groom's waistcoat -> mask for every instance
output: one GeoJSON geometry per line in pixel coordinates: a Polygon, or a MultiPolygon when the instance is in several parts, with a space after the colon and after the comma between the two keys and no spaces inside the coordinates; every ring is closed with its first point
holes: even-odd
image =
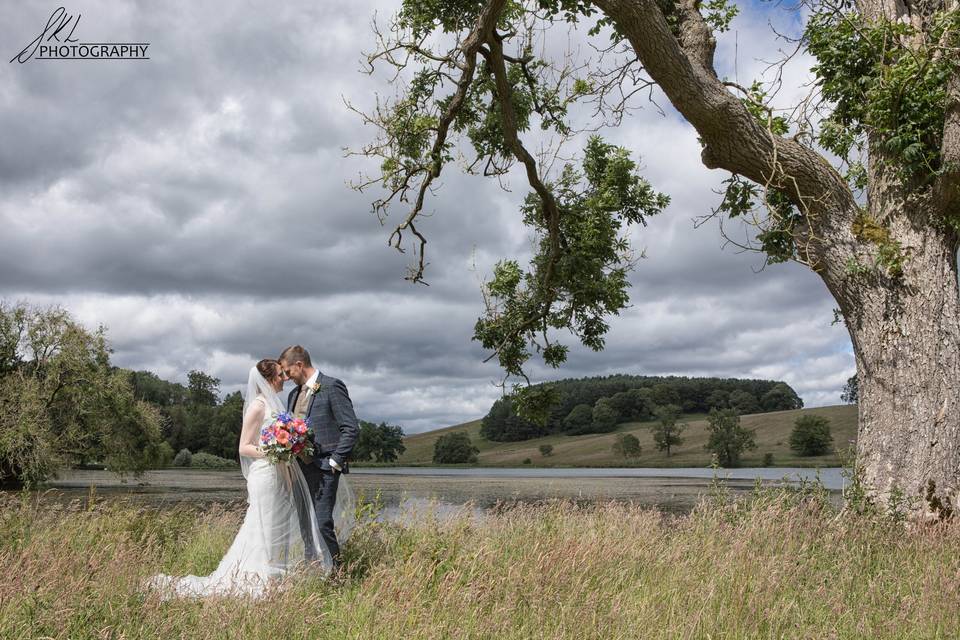
{"type": "Polygon", "coordinates": [[[297,415],[302,415],[307,418],[314,435],[315,452],[313,464],[322,468],[327,457],[332,457],[346,470],[346,464],[357,438],[359,431],[358,423],[346,386],[341,380],[319,373],[317,378],[320,388],[316,393],[297,387],[292,390],[288,396],[287,409],[297,415]]]}
{"type": "Polygon", "coordinates": [[[305,393],[301,390],[297,397],[296,403],[293,412],[296,417],[306,417],[309,401],[312,397],[312,393],[305,393]]]}

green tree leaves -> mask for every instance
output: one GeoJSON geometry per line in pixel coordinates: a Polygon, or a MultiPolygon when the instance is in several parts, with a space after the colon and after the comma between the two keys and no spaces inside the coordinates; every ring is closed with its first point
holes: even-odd
{"type": "MultiPolygon", "coordinates": [[[[376,111],[363,118],[380,129],[379,139],[359,153],[380,159],[381,174],[355,186],[359,189],[380,182],[390,194],[373,205],[382,220],[392,202],[410,202],[410,211],[392,233],[389,243],[399,249],[405,233],[414,235],[419,249],[418,264],[411,267],[409,280],[423,282],[426,239],[415,226],[428,190],[446,165],[454,159],[454,133],[469,142],[475,157],[466,159],[466,171],[501,177],[516,162],[522,163],[532,190],[521,209],[524,222],[536,234],[537,252],[527,268],[511,258],[498,262],[486,287],[486,313],[476,322],[474,337],[497,357],[506,375],[524,378],[524,365],[536,354],[549,366],[558,367],[567,359],[568,346],[556,342],[552,332],[569,329],[586,347],[601,350],[608,327],[604,316],[616,313],[626,305],[627,274],[636,261],[626,240],[627,227],[661,211],[669,200],[643,180],[628,152],[594,137],[588,141],[580,169],[568,163],[557,172],[545,170],[524,147],[520,135],[537,125],[565,139],[574,133],[568,121],[568,105],[582,97],[597,95],[598,89],[574,67],[554,64],[535,55],[537,36],[530,18],[531,5],[512,1],[486,3],[469,0],[405,0],[388,34],[377,29],[379,50],[367,58],[371,66],[385,63],[407,80],[396,100],[377,104],[376,111]]],[[[597,11],[590,3],[577,0],[543,0],[536,5],[537,19],[575,22],[597,11]]],[[[519,411],[532,419],[543,402],[518,402],[519,411]]],[[[710,6],[724,14],[728,13],[721,1],[710,6]]],[[[456,151],[472,155],[458,145],[456,151]]]]}
{"type": "Polygon", "coordinates": [[[683,443],[681,434],[687,425],[677,423],[682,414],[680,406],[669,404],[657,408],[656,414],[659,421],[652,428],[655,445],[659,451],[665,451],[669,458],[672,446],[678,446],[683,443]]]}
{"type": "Polygon", "coordinates": [[[563,421],[566,432],[570,435],[576,435],[584,433],[589,433],[592,427],[593,419],[593,410],[591,406],[587,404],[579,404],[573,408],[563,421]]]}
{"type": "Polygon", "coordinates": [[[802,456],[813,456],[822,455],[829,452],[833,440],[830,430],[829,420],[820,416],[810,415],[805,415],[798,417],[790,436],[790,446],[792,450],[802,456]]]}
{"type": "Polygon", "coordinates": [[[219,379],[211,376],[199,370],[191,370],[188,374],[188,404],[194,407],[203,406],[207,406],[212,407],[218,405],[220,391],[219,387],[220,383],[219,379]]]}
{"type": "Polygon", "coordinates": [[[434,446],[433,462],[442,464],[453,463],[473,463],[477,461],[478,449],[472,445],[468,434],[464,431],[444,433],[436,439],[434,446]]]}
{"type": "Polygon", "coordinates": [[[635,458],[640,456],[642,449],[639,439],[634,435],[630,433],[620,433],[612,446],[614,452],[621,455],[625,458],[635,458]]]}
{"type": "Polygon", "coordinates": [[[523,207],[523,220],[539,236],[538,251],[525,272],[516,261],[503,261],[497,264],[492,278],[486,285],[487,312],[476,322],[474,339],[495,353],[507,375],[523,376],[523,366],[536,351],[546,364],[556,368],[566,360],[567,347],[553,342],[552,331],[567,328],[585,345],[595,350],[602,350],[608,326],[604,316],[617,313],[627,305],[627,274],[636,262],[623,233],[629,224],[645,224],[647,217],[659,213],[669,202],[668,197],[656,191],[637,172],[635,163],[625,149],[605,143],[598,137],[592,137],[586,146],[580,171],[569,164],[565,166],[558,181],[551,186],[560,214],[556,236],[549,232],[550,221],[543,213],[545,204],[535,192],[529,195],[523,207]],[[556,241],[564,248],[559,257],[553,250],[556,241]]]}
{"type": "Polygon", "coordinates": [[[856,374],[847,379],[843,390],[841,394],[841,399],[843,403],[853,404],[857,403],[859,398],[859,387],[857,375],[856,374]]]}
{"type": "Polygon", "coordinates": [[[0,375],[0,482],[13,481],[33,485],[41,482],[63,465],[97,460],[116,472],[142,471],[161,456],[160,414],[154,407],[136,398],[126,372],[110,367],[109,348],[103,330],[90,331],[75,322],[65,310],[56,307],[38,308],[0,303],[0,359],[4,368],[0,375]]]}
{"type": "Polygon", "coordinates": [[[352,459],[360,461],[395,462],[407,448],[402,444],[403,432],[401,426],[389,425],[384,422],[377,424],[361,420],[358,437],[351,455],[352,459]]]}
{"type": "Polygon", "coordinates": [[[716,455],[718,464],[724,467],[735,467],[739,465],[741,455],[744,451],[756,448],[754,431],[741,427],[740,418],[736,411],[732,409],[719,410],[713,408],[708,416],[710,433],[708,442],[704,447],[716,455]]]}
{"type": "Polygon", "coordinates": [[[608,398],[600,398],[595,404],[592,410],[592,431],[596,433],[607,433],[615,430],[619,419],[618,413],[613,407],[608,398]]]}
{"type": "Polygon", "coordinates": [[[824,99],[833,104],[833,109],[823,126],[819,140],[824,147],[845,159],[863,146],[865,136],[874,136],[879,143],[877,160],[891,159],[904,181],[928,182],[941,171],[940,147],[947,101],[947,81],[960,64],[956,51],[960,41],[960,11],[935,11],[929,28],[922,33],[909,23],[868,19],[850,7],[825,7],[813,13],[805,31],[805,42],[817,61],[813,68],[824,99]]]}

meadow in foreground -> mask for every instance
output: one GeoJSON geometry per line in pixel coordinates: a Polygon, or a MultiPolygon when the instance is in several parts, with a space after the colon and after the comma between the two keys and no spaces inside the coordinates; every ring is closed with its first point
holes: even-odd
{"type": "Polygon", "coordinates": [[[6,496],[0,514],[0,638],[307,638],[321,632],[335,638],[877,638],[954,638],[960,635],[960,553],[960,524],[955,522],[912,528],[891,518],[837,512],[818,492],[797,493],[777,490],[729,505],[719,499],[707,501],[690,515],[675,516],[615,503],[585,507],[562,502],[504,508],[480,520],[468,515],[443,522],[428,518],[411,525],[367,521],[359,527],[345,550],[349,571],[338,585],[307,574],[290,579],[281,590],[258,602],[234,599],[162,601],[137,589],[143,578],[158,572],[203,574],[214,568],[240,523],[243,503],[201,511],[184,507],[160,511],[110,501],[62,507],[6,496]]]}

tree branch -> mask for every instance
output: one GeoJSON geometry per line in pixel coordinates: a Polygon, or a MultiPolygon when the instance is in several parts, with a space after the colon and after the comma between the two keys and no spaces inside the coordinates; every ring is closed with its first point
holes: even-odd
{"type": "MultiPolygon", "coordinates": [[[[760,185],[781,190],[804,215],[813,232],[811,238],[831,237],[829,243],[815,242],[806,248],[814,265],[843,265],[857,245],[850,226],[859,207],[843,177],[821,155],[794,140],[775,135],[753,116],[739,98],[726,89],[708,64],[712,59],[712,44],[702,22],[690,13],[696,9],[688,5],[679,7],[682,17],[679,35],[673,32],[656,0],[592,0],[611,19],[631,44],[649,75],[663,90],[674,106],[696,129],[704,145],[702,161],[709,168],[720,168],[743,176],[760,185]]],[[[820,271],[834,294],[842,299],[846,278],[841,267],[828,273],[820,271]]]]}
{"type": "Polygon", "coordinates": [[[541,180],[537,170],[536,161],[523,145],[518,136],[515,111],[512,100],[512,92],[507,75],[504,59],[501,38],[494,33],[488,38],[489,50],[480,50],[487,60],[493,73],[504,132],[507,144],[517,159],[524,165],[528,183],[537,193],[543,204],[544,219],[551,239],[551,243],[559,252],[559,211],[553,195],[541,180]]]}
{"type": "Polygon", "coordinates": [[[425,267],[425,252],[426,238],[418,232],[413,224],[415,219],[421,214],[426,194],[434,180],[440,175],[443,165],[442,157],[450,126],[460,111],[474,76],[477,52],[494,28],[507,0],[490,0],[485,6],[478,17],[476,26],[460,47],[465,59],[463,64],[459,65],[462,71],[455,93],[439,121],[434,142],[429,155],[431,162],[429,167],[417,169],[425,173],[418,190],[414,206],[403,221],[393,230],[387,243],[401,251],[402,232],[408,228],[417,237],[419,244],[419,259],[417,265],[406,278],[416,283],[424,283],[423,278],[425,267]]]}
{"type": "Polygon", "coordinates": [[[593,0],[595,4],[616,22],[618,27],[627,37],[647,71],[668,96],[672,103],[697,130],[704,142],[703,160],[708,168],[722,168],[764,185],[776,176],[789,176],[797,186],[785,185],[801,210],[805,209],[804,201],[827,199],[825,203],[835,210],[842,211],[853,202],[852,195],[840,175],[818,154],[790,140],[774,136],[750,114],[740,100],[729,92],[717,78],[711,66],[704,66],[713,58],[706,25],[689,15],[693,9],[680,7],[685,16],[681,23],[688,26],[676,38],[655,0],[593,0]]]}
{"type": "MultiPolygon", "coordinates": [[[[521,333],[533,329],[537,324],[542,325],[549,312],[555,296],[551,288],[555,266],[561,255],[560,211],[553,194],[542,181],[538,173],[536,161],[520,141],[517,129],[516,115],[512,99],[512,90],[508,79],[502,45],[502,37],[492,31],[487,41],[489,49],[480,48],[480,52],[485,58],[490,69],[493,73],[505,140],[516,158],[524,165],[528,183],[539,196],[541,204],[541,212],[548,235],[550,249],[540,285],[545,296],[538,312],[527,319],[516,332],[521,333]]],[[[508,336],[484,362],[488,361],[498,354],[509,341],[508,336]]],[[[542,327],[545,340],[547,327],[542,327]]]]}
{"type": "Polygon", "coordinates": [[[697,8],[701,2],[697,0],[683,0],[675,4],[679,14],[679,41],[682,48],[690,59],[716,78],[713,61],[716,44],[711,28],[705,21],[697,8]]]}

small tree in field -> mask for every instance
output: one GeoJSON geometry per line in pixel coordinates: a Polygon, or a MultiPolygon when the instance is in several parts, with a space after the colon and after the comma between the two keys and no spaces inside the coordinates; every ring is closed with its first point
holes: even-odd
{"type": "Polygon", "coordinates": [[[406,449],[402,442],[403,432],[401,426],[389,425],[382,421],[379,425],[361,420],[359,424],[360,428],[357,440],[351,455],[352,459],[360,461],[395,462],[406,449]]]}
{"type": "Polygon", "coordinates": [[[832,444],[832,438],[829,420],[820,416],[810,415],[804,415],[796,419],[790,438],[790,447],[793,451],[802,456],[815,456],[822,455],[828,452],[832,444]]]}
{"type": "Polygon", "coordinates": [[[626,458],[634,458],[640,456],[642,449],[639,440],[635,435],[628,433],[622,433],[617,436],[612,448],[614,452],[626,458]]]}
{"type": "Polygon", "coordinates": [[[713,409],[709,415],[709,422],[710,436],[705,448],[713,452],[717,457],[718,464],[724,467],[735,467],[739,465],[740,457],[743,451],[756,448],[754,432],[741,426],[740,417],[735,410],[730,409],[722,410],[713,409]]]}
{"type": "Polygon", "coordinates": [[[540,445],[539,450],[543,457],[548,457],[552,455],[553,451],[553,446],[548,444],[543,444],[545,445],[540,445]]]}
{"type": "Polygon", "coordinates": [[[479,450],[472,445],[469,436],[466,432],[452,432],[441,435],[436,441],[434,447],[433,462],[442,464],[463,463],[476,463],[479,450]]]}
{"type": "Polygon", "coordinates": [[[679,436],[686,427],[686,424],[676,424],[681,414],[680,407],[670,404],[658,408],[656,412],[659,422],[652,427],[654,441],[656,446],[659,451],[666,451],[668,458],[671,454],[671,446],[678,446],[683,443],[683,439],[679,436]]]}

